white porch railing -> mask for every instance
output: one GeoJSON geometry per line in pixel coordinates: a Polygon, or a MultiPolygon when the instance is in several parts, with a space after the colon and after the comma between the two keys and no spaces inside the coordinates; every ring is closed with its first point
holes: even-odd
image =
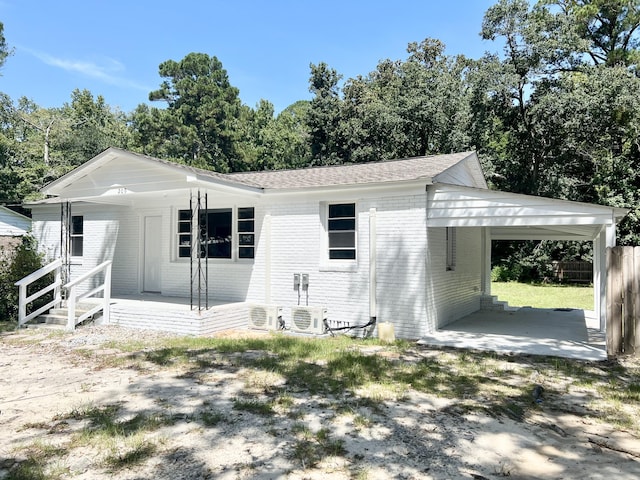
{"type": "Polygon", "coordinates": [[[23,324],[54,307],[59,307],[62,301],[61,292],[62,279],[61,272],[62,261],[58,259],[27,276],[15,283],[19,290],[18,326],[22,326],[23,324]],[[55,271],[54,282],[46,287],[36,292],[29,296],[27,296],[29,285],[46,275],[55,271]],[[47,293],[54,290],[54,296],[53,300],[27,315],[27,305],[47,293]]]}
{"type": "Polygon", "coordinates": [[[107,261],[95,267],[81,276],[64,285],[61,284],[61,274],[62,260],[56,260],[26,277],[15,283],[19,288],[18,326],[20,327],[30,320],[50,309],[62,306],[62,290],[67,291],[67,330],[71,331],[75,329],[75,326],[96,313],[102,310],[104,323],[110,323],[111,275],[112,261],[107,261]],[[94,296],[103,291],[102,302],[76,318],[76,312],[78,303],[83,300],[94,296]],[[27,295],[29,285],[51,272],[55,272],[54,281],[46,287],[28,296],[27,295]],[[93,289],[78,295],[78,286],[87,280],[95,277],[104,271],[104,278],[102,283],[93,289]],[[54,290],[54,297],[52,301],[28,314],[27,313],[27,305],[47,293],[54,290]]]}

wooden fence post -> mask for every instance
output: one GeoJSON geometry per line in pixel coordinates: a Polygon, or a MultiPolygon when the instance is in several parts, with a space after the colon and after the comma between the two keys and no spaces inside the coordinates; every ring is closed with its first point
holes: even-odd
{"type": "Polygon", "coordinates": [[[623,342],[622,349],[625,354],[633,354],[635,349],[635,341],[634,300],[634,247],[622,247],[622,253],[622,330],[623,342]]]}
{"type": "Polygon", "coordinates": [[[622,284],[621,280],[622,268],[622,247],[612,247],[607,249],[607,316],[606,339],[606,348],[608,356],[614,356],[619,355],[622,351],[622,284]]]}

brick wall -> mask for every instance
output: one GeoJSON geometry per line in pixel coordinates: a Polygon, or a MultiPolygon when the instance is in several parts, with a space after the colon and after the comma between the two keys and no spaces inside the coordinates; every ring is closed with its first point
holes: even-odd
{"type": "Polygon", "coordinates": [[[483,258],[481,232],[481,228],[465,227],[457,228],[457,262],[455,270],[447,272],[446,263],[446,235],[444,227],[427,229],[427,268],[431,273],[425,282],[427,313],[427,333],[478,310],[480,306],[481,286],[481,270],[483,258]]]}
{"type": "MultiPolygon", "coordinates": [[[[335,202],[352,201],[356,203],[357,227],[357,261],[344,263],[328,261],[324,215],[326,199],[314,199],[256,206],[256,257],[254,261],[209,260],[209,291],[215,300],[268,303],[284,307],[285,321],[289,321],[290,307],[298,305],[298,294],[293,288],[293,273],[307,273],[310,279],[309,295],[301,291],[300,305],[326,306],[330,320],[345,324],[365,324],[369,319],[369,209],[376,208],[377,304],[377,320],[393,322],[398,337],[415,338],[479,309],[481,256],[481,228],[458,228],[457,265],[454,271],[446,271],[445,228],[427,228],[425,194],[357,199],[335,199],[335,202]]],[[[170,296],[190,296],[190,262],[176,257],[176,207],[167,204],[135,209],[112,206],[76,207],[73,214],[84,214],[84,258],[73,266],[72,275],[78,275],[107,259],[113,259],[113,295],[138,293],[141,287],[143,224],[145,215],[159,215],[162,219],[161,250],[164,259],[162,265],[162,294],[170,296]]],[[[34,210],[34,234],[50,259],[59,255],[60,223],[59,208],[37,206],[34,210]]]]}

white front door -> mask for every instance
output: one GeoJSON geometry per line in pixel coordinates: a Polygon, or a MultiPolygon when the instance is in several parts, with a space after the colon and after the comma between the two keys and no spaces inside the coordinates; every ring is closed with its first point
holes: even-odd
{"type": "Polygon", "coordinates": [[[144,219],[144,243],[143,262],[144,266],[143,271],[143,291],[148,292],[161,292],[161,263],[162,259],[161,238],[161,216],[146,216],[144,219]]]}

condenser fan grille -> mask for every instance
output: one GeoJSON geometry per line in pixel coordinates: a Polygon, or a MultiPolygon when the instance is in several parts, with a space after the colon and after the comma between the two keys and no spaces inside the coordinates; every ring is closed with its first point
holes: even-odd
{"type": "Polygon", "coordinates": [[[312,320],[312,316],[310,312],[305,310],[298,310],[294,312],[293,320],[295,327],[299,330],[304,330],[302,331],[308,330],[311,325],[312,320]]]}
{"type": "Polygon", "coordinates": [[[266,327],[267,323],[267,312],[265,308],[260,307],[256,307],[251,310],[251,320],[252,324],[256,327],[266,327]]]}

